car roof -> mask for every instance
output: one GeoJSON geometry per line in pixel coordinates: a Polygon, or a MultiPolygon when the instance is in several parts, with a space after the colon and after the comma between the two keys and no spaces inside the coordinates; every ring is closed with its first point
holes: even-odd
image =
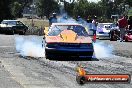
{"type": "Polygon", "coordinates": [[[2,20],[5,21],[20,21],[18,20],[2,20]]]}
{"type": "Polygon", "coordinates": [[[105,25],[110,24],[114,24],[112,23],[97,23],[99,24],[103,24],[105,25]]]}
{"type": "Polygon", "coordinates": [[[82,24],[74,23],[54,23],[51,25],[80,25],[82,24]]]}

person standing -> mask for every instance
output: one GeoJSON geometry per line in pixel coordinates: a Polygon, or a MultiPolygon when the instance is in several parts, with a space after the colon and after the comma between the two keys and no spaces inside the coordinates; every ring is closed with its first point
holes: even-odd
{"type": "Polygon", "coordinates": [[[120,31],[120,42],[123,42],[124,39],[122,38],[124,38],[126,29],[128,25],[128,22],[125,16],[122,17],[122,18],[118,20],[118,24],[120,31]]]}
{"type": "Polygon", "coordinates": [[[130,16],[128,22],[128,26],[129,30],[132,30],[132,16],[130,16]]]}
{"type": "Polygon", "coordinates": [[[82,16],[78,16],[77,18],[77,22],[80,24],[84,24],[84,22],[82,18],[80,17],[82,16]]]}
{"type": "Polygon", "coordinates": [[[87,24],[89,31],[92,30],[93,32],[92,27],[92,17],[90,16],[88,16],[87,20],[87,24]]]}
{"type": "Polygon", "coordinates": [[[50,17],[49,20],[49,26],[53,24],[51,23],[57,23],[57,20],[56,13],[51,14],[54,15],[50,17]]]}
{"type": "Polygon", "coordinates": [[[94,16],[92,23],[93,35],[96,35],[97,28],[98,22],[97,23],[97,18],[98,17],[94,16]]]}

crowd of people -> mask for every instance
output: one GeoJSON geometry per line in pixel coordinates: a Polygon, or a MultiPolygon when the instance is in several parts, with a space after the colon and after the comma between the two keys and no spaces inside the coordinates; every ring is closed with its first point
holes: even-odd
{"type": "Polygon", "coordinates": [[[127,31],[128,31],[132,30],[132,16],[131,16],[128,18],[127,16],[123,16],[118,20],[117,24],[118,22],[118,26],[120,30],[120,42],[123,42],[124,41],[124,37],[127,31]]]}

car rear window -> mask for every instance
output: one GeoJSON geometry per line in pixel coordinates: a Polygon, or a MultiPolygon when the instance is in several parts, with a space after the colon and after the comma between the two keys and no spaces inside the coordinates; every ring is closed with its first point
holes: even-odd
{"type": "Polygon", "coordinates": [[[14,21],[3,21],[0,23],[4,24],[11,25],[16,25],[16,22],[14,21]]]}

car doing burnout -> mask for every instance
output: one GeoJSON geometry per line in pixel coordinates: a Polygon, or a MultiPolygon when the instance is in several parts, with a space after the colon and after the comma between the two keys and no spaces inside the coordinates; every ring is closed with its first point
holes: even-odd
{"type": "Polygon", "coordinates": [[[11,34],[17,33],[21,34],[25,34],[25,33],[28,29],[29,28],[20,21],[18,20],[3,20],[0,25],[0,31],[3,32],[9,32],[11,34]]]}
{"type": "Polygon", "coordinates": [[[53,23],[49,29],[48,34],[45,38],[46,43],[45,44],[45,55],[47,59],[54,60],[58,60],[62,61],[65,60],[69,61],[74,60],[91,60],[91,59],[93,55],[94,50],[93,47],[92,40],[88,35],[88,33],[83,26],[79,24],[69,23],[53,23]]]}

